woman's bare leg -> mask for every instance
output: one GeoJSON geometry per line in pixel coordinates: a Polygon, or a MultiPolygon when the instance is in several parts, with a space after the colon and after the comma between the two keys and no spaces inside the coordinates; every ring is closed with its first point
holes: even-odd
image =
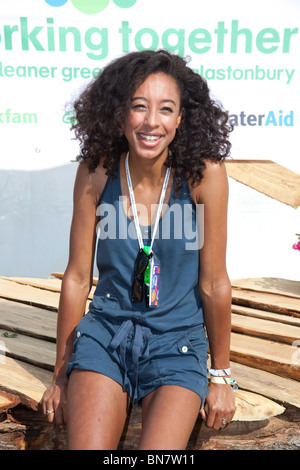
{"type": "Polygon", "coordinates": [[[119,384],[110,378],[95,372],[74,369],[71,374],[68,387],[67,414],[67,446],[68,450],[112,450],[117,448],[123,430],[127,415],[127,407],[128,399],[127,395],[119,384]]]}
{"type": "Polygon", "coordinates": [[[139,449],[156,450],[185,450],[199,413],[201,402],[200,397],[195,393],[182,387],[176,386],[161,386],[143,399],[143,427],[139,447],[139,449]]]}

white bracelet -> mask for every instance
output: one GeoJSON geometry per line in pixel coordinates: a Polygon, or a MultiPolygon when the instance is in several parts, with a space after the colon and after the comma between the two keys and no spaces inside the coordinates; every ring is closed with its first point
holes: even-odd
{"type": "Polygon", "coordinates": [[[221,377],[231,375],[231,369],[229,368],[227,369],[208,369],[209,373],[213,376],[217,376],[221,377]]]}
{"type": "Polygon", "coordinates": [[[234,378],[220,377],[213,376],[210,378],[210,382],[212,383],[225,384],[231,385],[234,391],[235,391],[238,389],[238,385],[234,378]]]}

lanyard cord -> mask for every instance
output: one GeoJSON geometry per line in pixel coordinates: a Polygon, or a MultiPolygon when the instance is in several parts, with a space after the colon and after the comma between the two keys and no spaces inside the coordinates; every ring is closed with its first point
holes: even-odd
{"type": "MultiPolygon", "coordinates": [[[[125,159],[125,164],[127,181],[131,202],[133,213],[135,225],[139,243],[140,248],[144,247],[143,239],[141,233],[136,207],[129,169],[128,160],[129,156],[129,152],[128,152],[125,159]]],[[[156,218],[150,246],[150,252],[151,252],[159,221],[165,195],[168,183],[170,172],[170,167],[168,167],[167,170],[164,181],[161,193],[158,210],[156,216],[156,218]]]]}

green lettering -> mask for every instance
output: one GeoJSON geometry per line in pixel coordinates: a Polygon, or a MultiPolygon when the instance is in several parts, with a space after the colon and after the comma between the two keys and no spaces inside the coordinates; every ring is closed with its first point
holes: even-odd
{"type": "MultiPolygon", "coordinates": [[[[253,52],[253,47],[256,47],[257,51],[263,54],[272,54],[279,50],[283,53],[289,53],[291,49],[291,42],[293,37],[299,34],[299,27],[280,30],[270,27],[264,28],[254,35],[253,29],[240,27],[239,20],[232,20],[229,28],[229,22],[219,20],[216,27],[209,30],[202,28],[197,28],[188,33],[186,29],[168,28],[161,33],[151,28],[142,28],[130,38],[133,33],[128,21],[122,21],[119,31],[122,39],[122,52],[129,52],[135,44],[136,50],[149,50],[157,49],[161,41],[163,48],[175,52],[182,57],[185,53],[186,45],[186,38],[191,52],[197,54],[204,54],[211,50],[214,42],[216,54],[224,54],[225,49],[232,54],[241,53],[248,54],[253,52]],[[230,33],[230,38],[226,39],[230,33]]],[[[58,50],[64,52],[71,50],[75,52],[81,52],[85,45],[87,57],[92,60],[98,60],[105,59],[108,55],[108,28],[91,27],[84,31],[80,28],[72,26],[66,27],[57,27],[53,18],[45,18],[43,26],[30,26],[31,18],[20,17],[20,25],[3,25],[3,41],[5,50],[10,51],[19,45],[24,52],[30,50],[54,52],[58,50]]],[[[40,77],[46,78],[50,76],[50,68],[37,68],[40,77]]],[[[218,76],[223,80],[224,72],[219,72],[218,76]]],[[[12,70],[8,69],[7,76],[12,76],[12,70]]],[[[88,72],[82,72],[84,79],[88,72]]]]}
{"type": "Polygon", "coordinates": [[[57,67],[51,67],[51,78],[54,78],[55,76],[55,72],[56,74],[57,67]]]}
{"type": "MultiPolygon", "coordinates": [[[[48,26],[47,29],[48,47],[48,51],[55,51],[55,43],[54,32],[54,28],[48,26]]],[[[54,19],[52,18],[47,18],[47,24],[50,25],[54,24],[54,19]]]]}
{"type": "Polygon", "coordinates": [[[230,52],[233,53],[237,53],[237,47],[238,39],[240,35],[244,35],[245,37],[245,53],[251,53],[252,51],[252,33],[249,29],[245,28],[239,30],[238,27],[238,20],[233,20],[232,22],[231,37],[231,48],[230,52]]]}
{"type": "Polygon", "coordinates": [[[205,29],[200,28],[198,29],[193,30],[189,36],[188,43],[190,48],[192,52],[199,53],[205,53],[209,51],[211,47],[212,46],[197,47],[197,44],[207,43],[211,43],[212,39],[210,33],[205,29]]]}
{"type": "Polygon", "coordinates": [[[226,74],[224,69],[217,69],[217,79],[220,80],[224,80],[226,78],[226,74]]]}
{"type": "Polygon", "coordinates": [[[22,122],[21,119],[21,115],[18,113],[14,113],[12,118],[12,122],[15,124],[21,123],[22,122]]]}
{"type": "Polygon", "coordinates": [[[23,116],[23,123],[28,124],[37,123],[37,115],[34,113],[24,113],[23,116]]]}
{"type": "Polygon", "coordinates": [[[50,74],[48,67],[44,66],[39,69],[39,76],[43,78],[48,78],[49,76],[49,72],[50,74]]]}
{"type": "Polygon", "coordinates": [[[77,78],[79,70],[80,70],[80,67],[74,67],[73,70],[74,74],[74,78],[77,78]]]}
{"type": "Polygon", "coordinates": [[[18,31],[18,29],[19,29],[17,25],[13,26],[4,25],[4,36],[5,46],[6,50],[11,50],[13,49],[12,44],[12,35],[13,33],[18,31]]]}
{"type": "Polygon", "coordinates": [[[62,68],[62,72],[63,80],[66,81],[67,81],[67,82],[72,80],[72,68],[70,67],[64,67],[62,68]]]}
{"type": "Polygon", "coordinates": [[[9,77],[13,77],[14,75],[14,67],[10,66],[6,66],[5,69],[5,76],[9,77]]]}
{"type": "Polygon", "coordinates": [[[76,52],[80,52],[81,50],[81,37],[80,32],[77,28],[73,27],[66,28],[64,27],[60,27],[59,30],[59,37],[60,51],[66,51],[67,49],[67,44],[66,39],[68,34],[72,34],[73,35],[74,43],[74,51],[76,52]]]}
{"type": "Polygon", "coordinates": [[[63,115],[62,122],[70,125],[74,125],[76,122],[76,118],[73,110],[69,110],[63,115]]]}
{"type": "Polygon", "coordinates": [[[288,28],[286,29],[284,29],[283,46],[282,52],[285,53],[289,53],[290,51],[290,41],[292,36],[296,34],[298,34],[299,30],[298,28],[295,28],[292,30],[288,28]]]}
{"type": "Polygon", "coordinates": [[[265,28],[259,32],[256,38],[256,44],[257,48],[260,52],[268,54],[273,53],[278,49],[278,46],[274,46],[266,47],[265,48],[264,43],[279,43],[280,39],[279,34],[275,29],[271,28],[265,28]]]}
{"type": "Polygon", "coordinates": [[[89,68],[85,67],[81,69],[80,74],[82,78],[87,79],[91,77],[91,72],[89,68]]]}
{"type": "Polygon", "coordinates": [[[122,52],[129,52],[129,34],[131,34],[133,29],[129,28],[129,22],[127,21],[122,21],[122,26],[119,30],[122,36],[122,52]]]}
{"type": "Polygon", "coordinates": [[[184,47],[185,33],[184,29],[181,29],[177,30],[173,28],[169,28],[163,33],[162,38],[162,44],[164,48],[170,51],[177,51],[178,55],[183,56],[184,54],[184,47]],[[176,44],[172,45],[169,43],[169,39],[170,35],[177,36],[177,40],[176,44]]]}
{"type": "Polygon", "coordinates": [[[224,35],[228,33],[228,29],[225,29],[225,22],[218,22],[218,28],[214,30],[214,33],[217,34],[217,53],[224,53],[224,35]]]}
{"type": "Polygon", "coordinates": [[[6,118],[6,122],[9,123],[10,121],[11,109],[7,109],[5,113],[6,118]]]}
{"type": "Polygon", "coordinates": [[[33,29],[29,34],[28,29],[28,23],[27,18],[22,17],[21,19],[20,17],[21,35],[22,49],[26,51],[30,50],[29,49],[29,41],[30,41],[37,51],[45,51],[44,47],[41,44],[37,38],[37,36],[41,31],[43,28],[43,26],[38,26],[33,29]]]}
{"type": "Polygon", "coordinates": [[[91,50],[97,51],[101,50],[100,54],[87,53],[87,56],[91,59],[103,59],[107,57],[108,51],[108,32],[107,28],[100,29],[98,28],[94,27],[88,29],[85,34],[85,43],[87,47],[91,50]],[[92,38],[95,34],[99,35],[100,39],[101,40],[97,43],[92,42],[92,38]]]}
{"type": "Polygon", "coordinates": [[[159,38],[157,32],[151,28],[142,28],[142,29],[138,31],[135,37],[135,43],[136,47],[139,51],[146,50],[154,50],[158,48],[159,42],[159,38]],[[142,38],[144,35],[148,35],[151,37],[152,43],[148,47],[143,45],[142,42],[142,38]]]}
{"type": "Polygon", "coordinates": [[[38,72],[37,67],[33,66],[29,66],[28,69],[28,77],[33,77],[37,78],[38,76],[38,72]]]}
{"type": "Polygon", "coordinates": [[[24,66],[18,66],[16,70],[16,75],[19,77],[25,77],[27,76],[26,67],[24,66]]]}

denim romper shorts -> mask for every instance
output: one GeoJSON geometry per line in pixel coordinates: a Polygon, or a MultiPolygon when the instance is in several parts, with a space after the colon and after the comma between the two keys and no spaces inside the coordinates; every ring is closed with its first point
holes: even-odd
{"type": "MultiPolygon", "coordinates": [[[[159,305],[148,307],[145,301],[138,303],[131,303],[131,287],[133,278],[134,262],[139,249],[133,220],[129,219],[124,211],[119,172],[115,179],[108,179],[100,200],[97,212],[101,219],[97,228],[97,265],[99,272],[99,280],[88,312],[79,323],[75,331],[73,350],[67,369],[68,378],[73,369],[91,370],[106,375],[119,383],[128,394],[133,404],[140,404],[143,397],[162,385],[176,385],[189,389],[199,395],[203,404],[209,391],[207,385],[207,356],[208,343],[205,331],[202,304],[198,287],[199,265],[199,234],[197,230],[196,209],[190,194],[188,183],[184,183],[179,197],[175,198],[173,186],[168,206],[159,223],[159,229],[153,244],[153,250],[160,266],[159,289],[159,305]]],[[[141,226],[145,246],[151,244],[151,226],[141,226]]]]}

